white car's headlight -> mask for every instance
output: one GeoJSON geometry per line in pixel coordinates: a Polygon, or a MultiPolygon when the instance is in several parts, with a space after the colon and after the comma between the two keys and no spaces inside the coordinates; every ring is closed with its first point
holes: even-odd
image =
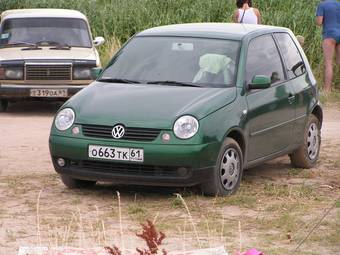
{"type": "Polygon", "coordinates": [[[58,130],[63,131],[67,130],[69,128],[73,125],[75,119],[75,115],[74,111],[70,108],[65,108],[58,113],[55,119],[55,125],[58,130]]]}
{"type": "Polygon", "coordinates": [[[21,68],[6,68],[5,73],[5,78],[9,79],[10,80],[22,80],[23,78],[23,69],[21,68]]]}
{"type": "Polygon", "coordinates": [[[73,77],[74,79],[85,80],[90,80],[92,79],[91,74],[91,69],[86,67],[76,67],[75,69],[74,67],[73,77]]]}
{"type": "Polygon", "coordinates": [[[197,119],[191,116],[182,116],[175,122],[174,127],[173,129],[176,136],[181,139],[188,139],[192,137],[197,133],[199,126],[197,119]]]}

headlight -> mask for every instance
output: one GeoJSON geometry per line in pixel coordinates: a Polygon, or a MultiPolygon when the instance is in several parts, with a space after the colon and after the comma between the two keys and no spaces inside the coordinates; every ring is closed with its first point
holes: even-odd
{"type": "Polygon", "coordinates": [[[22,80],[23,78],[23,68],[16,68],[18,67],[13,68],[9,67],[11,68],[6,68],[5,71],[5,79],[14,80],[22,80]]]}
{"type": "Polygon", "coordinates": [[[63,131],[67,130],[69,128],[73,125],[75,119],[75,115],[74,111],[70,108],[65,108],[58,113],[55,119],[55,125],[58,130],[63,131]]]}
{"type": "Polygon", "coordinates": [[[91,69],[86,67],[76,67],[75,69],[74,67],[73,77],[74,79],[85,80],[90,80],[92,79],[91,74],[91,69]]]}
{"type": "Polygon", "coordinates": [[[192,137],[197,133],[199,126],[197,119],[191,116],[182,116],[175,122],[174,127],[173,129],[176,136],[181,139],[188,139],[192,137]]]}

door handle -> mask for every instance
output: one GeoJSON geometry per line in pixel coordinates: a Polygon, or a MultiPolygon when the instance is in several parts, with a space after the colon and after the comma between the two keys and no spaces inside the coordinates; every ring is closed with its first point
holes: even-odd
{"type": "Polygon", "coordinates": [[[289,103],[292,104],[295,100],[295,95],[291,94],[289,94],[288,99],[289,103]]]}

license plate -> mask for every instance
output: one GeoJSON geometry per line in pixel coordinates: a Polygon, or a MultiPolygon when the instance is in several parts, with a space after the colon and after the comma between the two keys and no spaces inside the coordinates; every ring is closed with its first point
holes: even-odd
{"type": "Polygon", "coordinates": [[[68,96],[68,92],[67,89],[30,89],[30,96],[33,97],[66,97],[68,96]]]}
{"type": "Polygon", "coordinates": [[[89,158],[104,159],[113,160],[124,161],[143,162],[144,160],[144,150],[142,149],[130,148],[112,147],[108,147],[95,145],[89,145],[89,147],[88,154],[89,158]]]}

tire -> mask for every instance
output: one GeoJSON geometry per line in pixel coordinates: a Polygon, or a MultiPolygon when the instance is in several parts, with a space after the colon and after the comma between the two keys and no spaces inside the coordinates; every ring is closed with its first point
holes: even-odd
{"type": "Polygon", "coordinates": [[[4,99],[1,99],[0,102],[0,112],[5,112],[7,110],[8,106],[8,100],[4,99]]]}
{"type": "Polygon", "coordinates": [[[304,140],[302,145],[291,154],[289,155],[293,166],[299,168],[304,168],[308,169],[314,167],[319,157],[321,141],[320,130],[321,125],[319,121],[315,115],[310,115],[304,133],[304,140]]]}
{"type": "Polygon", "coordinates": [[[70,177],[71,176],[65,175],[61,175],[61,179],[64,185],[70,189],[88,188],[93,187],[96,183],[96,181],[91,181],[75,179],[70,177]]]}
{"type": "Polygon", "coordinates": [[[243,156],[241,148],[235,140],[231,138],[226,138],[221,147],[216,164],[216,165],[209,181],[202,184],[202,190],[204,194],[214,196],[226,196],[234,194],[238,190],[242,178],[243,170],[243,156]],[[230,169],[224,169],[228,167],[230,169]]]}

